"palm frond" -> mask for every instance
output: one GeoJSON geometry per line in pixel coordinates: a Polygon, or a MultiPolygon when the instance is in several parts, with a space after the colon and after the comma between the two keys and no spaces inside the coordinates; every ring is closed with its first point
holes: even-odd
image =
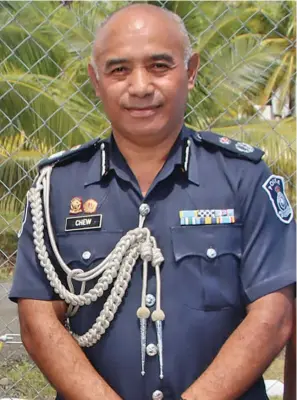
{"type": "Polygon", "coordinates": [[[23,207],[25,197],[27,192],[31,186],[37,171],[36,166],[38,162],[42,157],[41,153],[34,151],[18,151],[6,157],[0,155],[0,199],[1,207],[16,213],[20,212],[23,207]]]}
{"type": "MultiPolygon", "coordinates": [[[[31,143],[38,147],[42,144],[50,149],[54,147],[57,149],[64,146],[73,146],[87,140],[91,137],[96,136],[101,129],[105,129],[108,125],[107,121],[97,113],[92,103],[91,103],[69,83],[65,81],[53,81],[50,77],[39,75],[8,74],[0,77],[1,110],[4,114],[7,121],[11,121],[19,126],[21,130],[25,132],[31,143]]],[[[5,128],[2,135],[5,136],[5,128]]],[[[3,122],[1,126],[6,126],[3,122]]]]}

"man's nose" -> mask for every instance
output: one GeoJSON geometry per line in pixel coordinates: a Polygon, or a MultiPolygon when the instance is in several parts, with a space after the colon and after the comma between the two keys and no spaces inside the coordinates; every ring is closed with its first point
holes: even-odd
{"type": "Polygon", "coordinates": [[[144,68],[143,67],[139,67],[134,69],[129,78],[130,79],[129,86],[129,93],[131,96],[144,97],[145,97],[152,94],[154,90],[153,84],[152,82],[150,73],[144,68]]]}

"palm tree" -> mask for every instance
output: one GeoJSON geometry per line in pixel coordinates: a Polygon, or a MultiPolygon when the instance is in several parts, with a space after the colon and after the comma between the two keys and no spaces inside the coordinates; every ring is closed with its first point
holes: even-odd
{"type": "MultiPolygon", "coordinates": [[[[255,117],[255,104],[262,106],[268,104],[275,92],[278,96],[280,109],[282,109],[287,96],[292,100],[295,92],[296,54],[296,2],[286,1],[270,3],[257,1],[255,2],[245,2],[244,7],[251,11],[247,20],[243,20],[245,27],[230,40],[230,46],[221,47],[212,58],[213,62],[222,72],[221,76],[214,76],[209,88],[213,95],[224,108],[228,108],[231,118],[241,113],[255,117]]],[[[292,113],[293,113],[293,102],[291,101],[292,113]]]]}
{"type": "Polygon", "coordinates": [[[35,166],[42,156],[82,143],[108,128],[108,123],[105,117],[97,111],[95,96],[87,84],[86,66],[88,62],[92,37],[92,31],[97,23],[110,13],[117,4],[107,4],[102,8],[94,8],[91,3],[77,4],[72,11],[53,1],[47,2],[3,2],[0,17],[1,34],[0,49],[2,60],[0,67],[0,104],[1,108],[0,119],[1,126],[0,149],[0,190],[1,206],[19,212],[23,207],[23,199],[32,181],[32,176],[36,174],[35,166]]]}
{"type": "Polygon", "coordinates": [[[261,104],[266,104],[269,100],[274,92],[278,92],[279,102],[279,107],[283,108],[286,97],[289,96],[291,101],[291,109],[293,109],[292,103],[295,90],[295,80],[293,79],[296,72],[296,1],[284,1],[278,2],[272,6],[272,3],[256,1],[261,11],[262,18],[258,20],[258,26],[255,26],[255,30],[263,35],[266,46],[278,48],[279,54],[276,62],[271,66],[270,75],[268,80],[259,99],[261,104]]]}

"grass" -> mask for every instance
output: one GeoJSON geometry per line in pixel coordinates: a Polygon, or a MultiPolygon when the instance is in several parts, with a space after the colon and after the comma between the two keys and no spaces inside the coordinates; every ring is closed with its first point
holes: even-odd
{"type": "Polygon", "coordinates": [[[266,371],[264,374],[264,378],[267,379],[275,379],[280,381],[283,382],[284,362],[284,358],[282,354],[279,357],[274,360],[274,361],[266,371]]]}
{"type": "Polygon", "coordinates": [[[0,267],[0,283],[2,282],[6,282],[11,280],[13,275],[13,267],[5,266],[4,267],[0,267]]]}
{"type": "MultiPolygon", "coordinates": [[[[283,382],[284,362],[284,357],[282,352],[279,357],[274,360],[274,361],[266,371],[264,374],[264,379],[269,380],[278,380],[282,382],[283,382]]],[[[270,397],[270,400],[283,400],[282,396],[272,396],[274,397],[270,397]]]]}
{"type": "Polygon", "coordinates": [[[0,386],[0,398],[4,396],[22,397],[27,399],[52,400],[55,398],[55,391],[48,383],[40,371],[35,367],[33,362],[29,361],[25,358],[21,358],[20,360],[8,361],[1,365],[0,363],[0,378],[8,378],[8,385],[4,386],[0,386]]]}
{"type": "MultiPolygon", "coordinates": [[[[0,255],[0,283],[3,282],[7,282],[12,280],[14,269],[16,258],[14,255],[8,256],[10,257],[4,257],[1,253],[0,255]]],[[[1,246],[0,244],[0,249],[2,249],[1,246]]],[[[1,244],[1,240],[0,242],[1,244]]]]}

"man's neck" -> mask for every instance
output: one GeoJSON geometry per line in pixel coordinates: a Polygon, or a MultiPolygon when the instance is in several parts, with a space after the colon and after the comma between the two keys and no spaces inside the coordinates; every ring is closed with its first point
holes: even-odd
{"type": "Polygon", "coordinates": [[[153,140],[147,141],[144,144],[142,141],[122,135],[116,132],[113,133],[117,146],[137,179],[143,195],[145,195],[157,175],[162,168],[167,158],[169,153],[175,142],[180,132],[181,127],[178,127],[175,132],[168,135],[159,135],[153,140]]]}

